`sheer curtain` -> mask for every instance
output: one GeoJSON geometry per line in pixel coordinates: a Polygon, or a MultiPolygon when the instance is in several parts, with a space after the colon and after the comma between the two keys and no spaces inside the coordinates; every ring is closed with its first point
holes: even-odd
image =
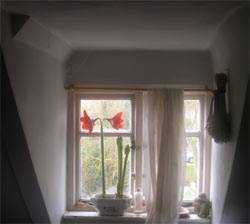
{"type": "Polygon", "coordinates": [[[147,203],[148,218],[147,223],[177,223],[178,211],[180,206],[182,194],[183,166],[184,153],[183,152],[184,132],[183,119],[184,121],[183,102],[183,92],[180,90],[176,90],[158,90],[145,92],[143,96],[143,185],[143,191],[146,197],[147,203]]]}

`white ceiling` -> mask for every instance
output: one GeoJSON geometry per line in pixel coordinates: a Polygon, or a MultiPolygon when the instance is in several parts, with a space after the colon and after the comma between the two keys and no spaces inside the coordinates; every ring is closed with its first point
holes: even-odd
{"type": "Polygon", "coordinates": [[[150,49],[173,50],[203,50],[208,48],[216,32],[217,27],[230,11],[242,4],[241,2],[206,2],[202,1],[194,2],[114,2],[74,2],[70,1],[62,2],[39,2],[35,1],[29,2],[16,2],[10,1],[5,3],[4,8],[10,11],[25,14],[31,16],[38,22],[49,29],[53,33],[61,38],[74,48],[121,49],[150,49]]]}

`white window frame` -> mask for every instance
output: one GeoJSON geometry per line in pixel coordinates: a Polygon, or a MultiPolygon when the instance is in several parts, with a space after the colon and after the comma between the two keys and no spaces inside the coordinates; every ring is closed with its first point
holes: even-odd
{"type": "MultiPolygon", "coordinates": [[[[83,201],[80,197],[80,174],[79,145],[80,135],[84,135],[83,133],[79,134],[80,117],[79,116],[80,104],[80,100],[84,98],[87,99],[131,99],[132,105],[132,121],[131,134],[117,133],[106,133],[105,136],[116,136],[121,135],[134,136],[135,144],[135,150],[131,150],[131,193],[133,197],[134,189],[135,189],[141,186],[141,169],[142,157],[141,153],[142,125],[142,116],[140,116],[142,112],[142,94],[140,91],[114,90],[69,90],[68,97],[68,117],[67,126],[68,124],[67,132],[68,130],[67,137],[67,210],[71,211],[78,210],[77,206],[78,202],[83,201]]],[[[92,136],[95,135],[101,135],[98,133],[93,133],[92,136]]]]}
{"type": "MultiPolygon", "coordinates": [[[[200,148],[198,165],[199,167],[198,176],[199,174],[198,186],[198,190],[199,194],[202,193],[206,193],[206,194],[209,199],[210,195],[210,185],[211,153],[211,139],[208,135],[205,128],[205,118],[207,117],[209,105],[209,97],[206,93],[202,92],[188,91],[190,92],[184,92],[184,101],[187,100],[199,100],[200,104],[200,131],[194,132],[187,132],[184,130],[185,139],[187,137],[195,137],[199,138],[199,144],[200,142],[199,148],[200,148]]],[[[193,201],[189,201],[185,200],[183,202],[184,204],[188,204],[192,202],[193,201]]]]}

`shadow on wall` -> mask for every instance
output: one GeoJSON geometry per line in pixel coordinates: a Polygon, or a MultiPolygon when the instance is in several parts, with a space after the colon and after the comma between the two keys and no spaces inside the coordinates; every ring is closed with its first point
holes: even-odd
{"type": "Polygon", "coordinates": [[[249,174],[250,169],[249,140],[248,136],[249,130],[249,105],[248,105],[250,101],[248,92],[250,91],[249,81],[248,83],[248,89],[246,92],[245,102],[238,140],[234,160],[230,180],[223,213],[222,219],[222,223],[250,223],[249,204],[250,191],[249,174]]]}
{"type": "Polygon", "coordinates": [[[1,223],[16,223],[20,222],[25,223],[49,223],[50,221],[49,217],[43,198],[38,182],[30,155],[27,143],[19,115],[7,72],[3,58],[2,51],[0,48],[1,54],[1,62],[3,63],[1,67],[1,92],[3,97],[1,97],[1,104],[2,108],[1,112],[2,130],[2,141],[1,154],[2,158],[1,171],[1,180],[3,184],[1,191],[1,223]]]}
{"type": "Polygon", "coordinates": [[[1,205],[1,223],[31,223],[31,219],[20,190],[17,182],[6,151],[2,146],[1,151],[1,205]]]}
{"type": "Polygon", "coordinates": [[[71,53],[65,62],[65,67],[66,75],[65,79],[66,84],[76,84],[80,85],[97,84],[158,84],[195,85],[206,85],[210,86],[212,83],[212,65],[210,55],[208,51],[170,51],[148,50],[93,50],[77,49],[71,53]]]}

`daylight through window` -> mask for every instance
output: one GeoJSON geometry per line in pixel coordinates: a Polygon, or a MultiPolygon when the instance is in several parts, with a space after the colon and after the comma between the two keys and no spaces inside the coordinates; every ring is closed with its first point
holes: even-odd
{"type": "MultiPolygon", "coordinates": [[[[74,205],[79,201],[87,201],[95,195],[102,192],[101,150],[101,141],[100,122],[96,122],[91,133],[82,129],[82,123],[80,120],[85,110],[90,118],[111,118],[119,112],[123,112],[123,127],[117,130],[112,127],[108,121],[104,121],[103,125],[104,137],[105,176],[106,188],[106,193],[115,194],[117,189],[118,169],[116,137],[123,136],[124,146],[133,142],[136,150],[131,150],[126,170],[124,194],[134,196],[134,190],[141,186],[141,183],[144,177],[142,174],[142,158],[143,150],[139,150],[142,143],[142,120],[143,116],[142,97],[142,92],[131,92],[127,91],[121,92],[96,92],[81,92],[73,93],[69,106],[69,116],[72,126],[69,126],[69,133],[72,134],[68,140],[74,150],[69,151],[68,180],[69,207],[74,209],[74,205]]],[[[185,172],[183,196],[184,203],[190,204],[201,192],[208,192],[208,188],[204,188],[206,181],[206,176],[204,172],[209,176],[209,171],[204,164],[205,161],[208,157],[204,150],[204,125],[205,99],[203,94],[185,93],[184,100],[185,142],[185,172]]]]}
{"type": "Polygon", "coordinates": [[[192,201],[201,192],[202,182],[201,184],[202,176],[203,150],[202,151],[203,142],[203,104],[202,97],[198,97],[192,96],[194,97],[186,97],[184,101],[185,117],[185,140],[186,144],[185,157],[185,175],[184,188],[184,192],[183,201],[192,201]]]}
{"type": "MultiPolygon", "coordinates": [[[[79,117],[83,116],[83,111],[86,110],[91,118],[101,117],[99,118],[110,118],[119,112],[123,112],[124,125],[122,129],[117,130],[112,128],[108,122],[104,122],[104,137],[105,157],[106,189],[107,193],[116,193],[117,175],[117,153],[116,140],[117,136],[122,136],[123,138],[124,145],[128,144],[131,145],[131,141],[133,134],[133,126],[132,119],[133,115],[132,104],[132,99],[127,97],[125,98],[114,98],[110,99],[103,97],[92,98],[94,99],[82,98],[80,100],[80,105],[79,117]]],[[[91,134],[82,129],[79,122],[79,131],[78,135],[79,145],[79,152],[80,156],[79,161],[80,166],[79,179],[79,195],[81,199],[89,199],[95,194],[101,192],[102,181],[101,170],[101,160],[100,137],[100,124],[97,122],[91,134]]],[[[130,194],[131,186],[131,177],[132,161],[133,151],[130,155],[126,172],[125,183],[125,192],[130,194]]]]}

